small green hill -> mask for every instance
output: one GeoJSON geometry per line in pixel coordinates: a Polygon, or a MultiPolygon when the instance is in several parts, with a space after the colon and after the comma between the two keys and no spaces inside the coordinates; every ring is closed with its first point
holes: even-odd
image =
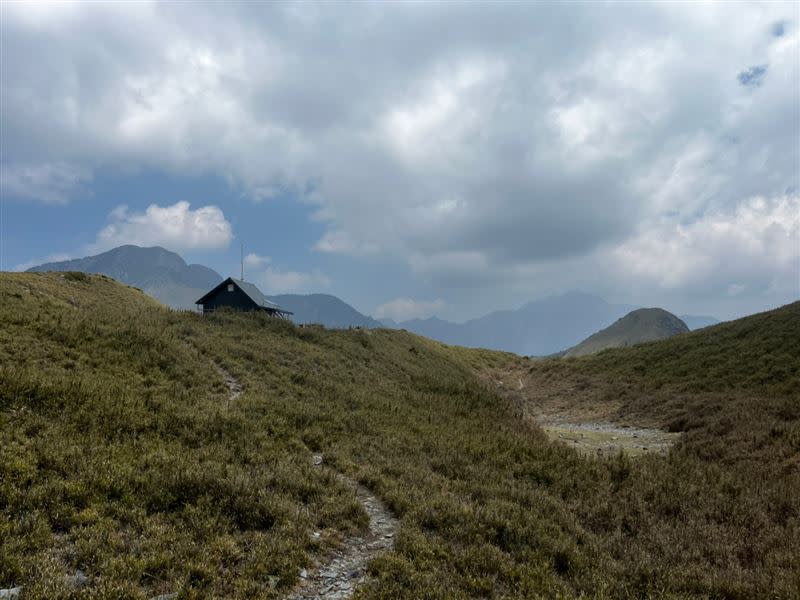
{"type": "Polygon", "coordinates": [[[660,308],[643,308],[631,312],[608,327],[592,335],[582,342],[567,351],[564,356],[568,358],[594,354],[606,349],[628,347],[638,344],[666,339],[678,334],[689,332],[687,325],[680,319],[674,315],[660,308]]]}

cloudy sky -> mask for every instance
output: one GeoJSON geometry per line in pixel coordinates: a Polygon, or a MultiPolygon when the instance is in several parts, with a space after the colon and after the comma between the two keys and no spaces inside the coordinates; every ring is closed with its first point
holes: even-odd
{"type": "Polygon", "coordinates": [[[567,3],[245,3],[1,3],[2,269],[19,269],[48,260],[87,255],[125,243],[164,246],[226,274],[238,273],[240,241],[248,255],[246,275],[268,293],[321,291],[336,294],[366,313],[399,319],[435,315],[458,320],[568,290],[590,291],[611,300],[729,318],[800,298],[800,12],[798,3],[567,3]]]}

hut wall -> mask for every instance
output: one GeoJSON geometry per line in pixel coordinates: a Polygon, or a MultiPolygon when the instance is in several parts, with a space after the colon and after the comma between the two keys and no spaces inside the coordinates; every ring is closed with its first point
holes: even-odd
{"type": "Polygon", "coordinates": [[[228,285],[225,285],[213,295],[207,298],[203,306],[203,311],[213,310],[224,307],[227,307],[245,311],[256,310],[260,308],[237,286],[233,285],[233,291],[228,291],[228,285]]]}

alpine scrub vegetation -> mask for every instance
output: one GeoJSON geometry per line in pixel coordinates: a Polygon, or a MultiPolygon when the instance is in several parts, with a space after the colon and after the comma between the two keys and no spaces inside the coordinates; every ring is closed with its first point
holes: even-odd
{"type": "MultiPolygon", "coordinates": [[[[356,598],[539,597],[794,597],[798,592],[800,526],[796,376],[799,352],[778,353],[782,368],[760,367],[768,381],[723,369],[705,374],[690,370],[698,359],[687,345],[689,374],[651,353],[660,343],[576,360],[530,362],[508,354],[449,347],[402,331],[305,328],[257,314],[216,313],[207,317],[167,310],[140,292],[101,276],[41,273],[0,275],[0,586],[23,585],[25,598],[145,598],[176,591],[180,598],[278,598],[288,594],[303,567],[367,525],[367,515],[338,477],[312,466],[311,454],[324,454],[326,463],[372,489],[401,519],[394,549],[371,561],[371,582],[356,590],[356,598]],[[507,365],[534,369],[541,378],[587,379],[603,394],[618,393],[648,419],[684,419],[685,441],[667,457],[588,459],[548,441],[542,432],[519,418],[518,405],[480,382],[476,371],[507,365]],[[731,420],[723,437],[742,432],[740,411],[758,412],[763,399],[769,408],[749,423],[753,433],[743,443],[761,450],[748,460],[723,447],[712,453],[711,429],[697,439],[693,433],[731,420]],[[655,409],[641,402],[642,392],[668,395],[668,389],[681,391],[682,408],[655,409]],[[691,406],[718,388],[736,399],[728,405],[719,397],[708,416],[691,406]],[[235,377],[244,391],[231,402],[221,369],[235,377]],[[64,581],[79,569],[89,580],[78,592],[64,581]],[[615,353],[634,352],[636,360],[614,359],[615,353]]],[[[660,344],[689,343],[692,333],[660,344]]]]}

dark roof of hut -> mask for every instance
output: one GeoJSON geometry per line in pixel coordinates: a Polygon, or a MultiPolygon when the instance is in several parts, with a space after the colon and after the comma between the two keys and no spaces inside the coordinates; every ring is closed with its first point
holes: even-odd
{"type": "Polygon", "coordinates": [[[233,283],[253,301],[258,306],[265,309],[289,315],[293,313],[268,300],[266,296],[252,283],[229,277],[216,286],[195,302],[202,305],[206,299],[228,283],[233,283]]]}

